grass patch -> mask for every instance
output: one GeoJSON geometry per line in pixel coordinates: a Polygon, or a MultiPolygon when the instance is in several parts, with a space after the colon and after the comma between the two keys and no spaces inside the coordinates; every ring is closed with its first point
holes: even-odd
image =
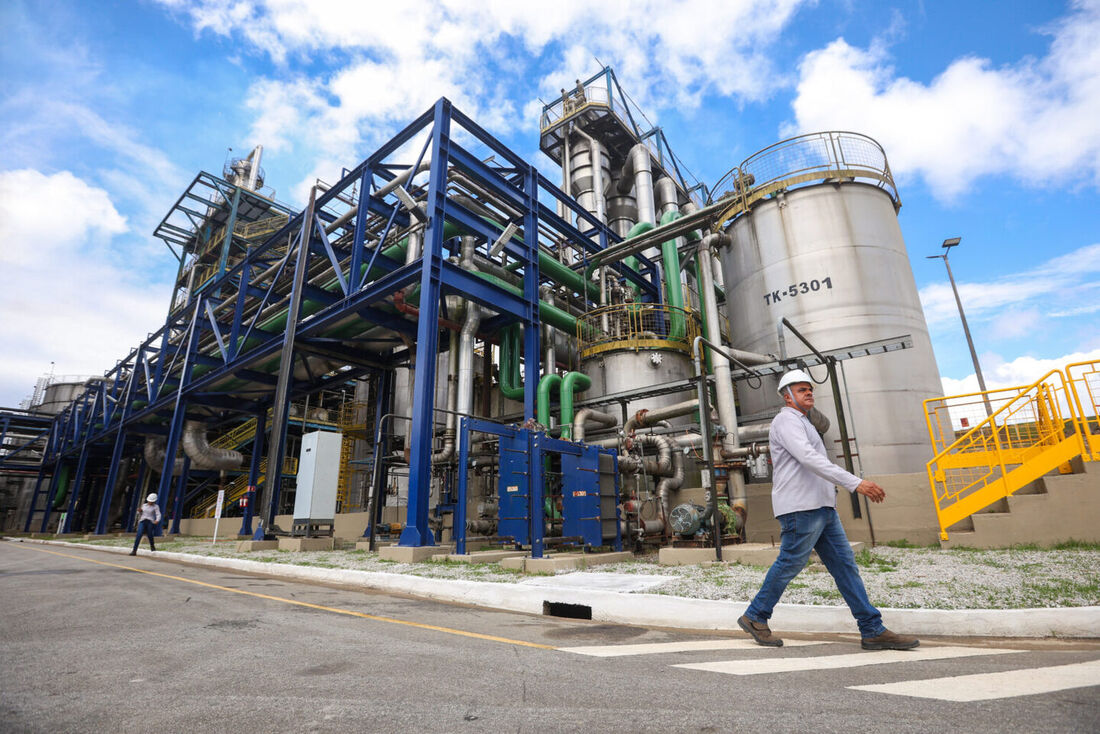
{"type": "Polygon", "coordinates": [[[842,598],[840,593],[838,590],[830,589],[815,589],[810,592],[812,596],[822,599],[829,600],[838,600],[842,598]]]}
{"type": "Polygon", "coordinates": [[[888,572],[896,570],[899,561],[882,557],[872,553],[869,549],[864,548],[854,555],[857,565],[870,571],[881,572],[888,572]]]}
{"type": "Polygon", "coordinates": [[[1056,580],[1058,581],[1033,583],[1023,582],[1023,591],[1040,603],[1055,605],[1063,603],[1069,598],[1084,598],[1094,605],[1100,598],[1100,582],[1096,581],[1080,582],[1069,580],[1056,580]]]}
{"type": "Polygon", "coordinates": [[[887,584],[887,588],[895,589],[912,588],[921,588],[925,586],[923,582],[911,580],[912,581],[907,581],[901,584],[887,584]]]}

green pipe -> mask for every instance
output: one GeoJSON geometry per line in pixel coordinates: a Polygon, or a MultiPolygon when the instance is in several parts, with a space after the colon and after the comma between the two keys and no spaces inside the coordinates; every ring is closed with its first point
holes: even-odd
{"type": "Polygon", "coordinates": [[[500,332],[501,363],[500,368],[500,386],[502,394],[507,398],[513,400],[524,400],[524,389],[519,367],[519,325],[515,324],[504,328],[500,332]]]}
{"type": "MultiPolygon", "coordinates": [[[[628,240],[655,228],[654,225],[647,222],[637,222],[626,234],[624,240],[628,240]]],[[[624,264],[636,272],[637,270],[637,260],[635,256],[630,256],[624,259],[624,264]]],[[[587,282],[591,282],[592,272],[598,266],[595,264],[591,264],[586,267],[583,278],[587,282]]],[[[631,288],[637,294],[640,290],[637,285],[631,284],[631,288]]]]}
{"type": "Polygon", "coordinates": [[[591,387],[591,379],[583,373],[578,371],[571,371],[566,373],[561,383],[561,439],[571,439],[572,433],[572,425],[574,418],[574,393],[584,391],[591,387]]]}
{"type": "Polygon", "coordinates": [[[562,377],[557,374],[547,374],[540,379],[537,389],[537,418],[539,423],[549,429],[550,425],[550,408],[551,394],[554,388],[559,388],[562,384],[562,377]]]}
{"type": "MultiPolygon", "coordinates": [[[[539,301],[539,313],[541,321],[571,335],[577,335],[577,319],[566,311],[544,302],[539,301]]],[[[521,298],[525,297],[522,290],[491,274],[477,271],[473,274],[521,298]]],[[[588,331],[595,332],[589,327],[585,327],[588,331]]]]}
{"type": "MultiPolygon", "coordinates": [[[[663,242],[661,246],[666,288],[667,304],[670,308],[670,327],[669,338],[673,340],[683,340],[685,335],[684,300],[680,270],[680,263],[676,239],[663,242]]],[[[664,225],[681,218],[681,213],[676,210],[671,210],[662,216],[660,224],[664,225]]]]}
{"type": "Polygon", "coordinates": [[[64,507],[64,501],[68,492],[70,480],[70,466],[62,461],[59,471],[58,487],[53,499],[53,509],[58,510],[64,507]]]}

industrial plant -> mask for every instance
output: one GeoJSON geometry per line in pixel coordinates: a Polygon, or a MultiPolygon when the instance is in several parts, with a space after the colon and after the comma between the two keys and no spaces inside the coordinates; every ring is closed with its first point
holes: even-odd
{"type": "Polygon", "coordinates": [[[1001,508],[1015,492],[1059,474],[1082,478],[1100,454],[1095,415],[1100,389],[1097,363],[1067,367],[1058,390],[1035,387],[945,399],[898,217],[902,202],[882,146],[858,132],[826,131],[782,140],[751,155],[710,186],[685,169],[660,128],[648,124],[607,67],[543,106],[539,149],[559,168],[540,171],[443,98],[363,161],[349,161],[339,182],[316,182],[302,211],[277,202],[264,176],[262,147],[192,179],[155,230],[179,263],[163,326],[99,376],[44,382],[26,409],[0,412],[0,479],[7,495],[7,531],[98,535],[132,531],[139,502],[155,492],[170,534],[209,535],[217,518],[224,534],[268,542],[289,539],[353,540],[409,560],[503,548],[534,560],[557,554],[650,553],[703,561],[745,542],[778,538],[769,503],[769,423],[782,404],[775,387],[782,372],[802,367],[818,382],[815,424],[838,464],[897,489],[894,508],[870,508],[855,495],[837,501],[854,537],[928,541],[980,530],[976,511],[1001,508]],[[980,411],[960,425],[962,404],[980,411]],[[1017,451],[1006,465],[1001,448],[1017,451]]]}

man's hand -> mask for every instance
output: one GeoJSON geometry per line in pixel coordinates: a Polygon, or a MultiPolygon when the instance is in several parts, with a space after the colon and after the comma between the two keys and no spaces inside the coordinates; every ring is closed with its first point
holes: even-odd
{"type": "Polygon", "coordinates": [[[869,480],[864,479],[855,489],[856,492],[865,496],[872,502],[879,503],[885,499],[885,492],[881,486],[869,480]]]}

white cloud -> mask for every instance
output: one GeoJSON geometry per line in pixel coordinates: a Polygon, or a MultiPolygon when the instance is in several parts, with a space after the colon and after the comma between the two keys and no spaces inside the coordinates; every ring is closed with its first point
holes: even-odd
{"type": "Polygon", "coordinates": [[[506,0],[382,3],[337,2],[309,3],[304,0],[272,0],[253,2],[160,0],[200,33],[213,33],[235,41],[253,52],[269,56],[277,64],[271,75],[254,83],[247,104],[256,111],[253,138],[275,148],[299,147],[315,160],[354,161],[396,132],[399,126],[443,96],[498,136],[537,125],[537,95],[552,99],[562,85],[598,70],[597,60],[614,65],[623,85],[643,108],[656,115],[663,109],[697,106],[706,93],[734,96],[747,100],[765,99],[782,81],[765,50],[808,0],[782,0],[764,5],[747,0],[653,0],[630,4],[565,0],[549,5],[506,0]],[[321,61],[334,70],[320,77],[307,61],[321,61]],[[556,61],[557,67],[532,84],[532,76],[556,61]]]}
{"type": "MultiPolygon", "coordinates": [[[[1076,352],[1053,358],[1046,359],[1027,356],[1019,357],[1007,362],[988,364],[983,360],[983,376],[988,390],[995,390],[1026,386],[1035,382],[1053,370],[1063,369],[1068,365],[1081,362],[1100,361],[1100,348],[1084,351],[1076,352]]],[[[972,373],[961,379],[941,377],[945,396],[959,395],[977,392],[979,388],[976,375],[972,373]]]]}
{"type": "MultiPolygon", "coordinates": [[[[1100,243],[1080,247],[1076,250],[1048,261],[1029,271],[1012,274],[985,282],[956,281],[968,320],[998,319],[1002,321],[1012,315],[1023,315],[1033,329],[1041,317],[1058,318],[1094,312],[1096,308],[1096,292],[1100,285],[1100,243]]],[[[928,325],[934,326],[958,319],[958,311],[950,285],[945,282],[930,284],[920,290],[920,296],[928,325]]],[[[1003,324],[999,336],[1009,337],[1007,324],[1003,324]]]]}
{"type": "Polygon", "coordinates": [[[128,231],[126,219],[116,210],[106,191],[90,186],[66,170],[49,177],[31,168],[0,173],[0,258],[0,264],[11,267],[28,265],[35,262],[53,262],[63,267],[65,257],[90,242],[100,243],[105,239],[128,231]],[[56,216],[61,210],[67,214],[62,217],[56,216]]]}
{"type": "Polygon", "coordinates": [[[127,232],[126,220],[119,214],[106,191],[88,184],[66,170],[49,176],[35,170],[0,171],[0,263],[0,314],[0,343],[20,346],[0,353],[0,405],[16,405],[33,387],[35,381],[54,361],[58,374],[101,374],[162,322],[170,291],[167,283],[154,283],[127,270],[128,260],[115,247],[111,239],[127,232]]]}
{"type": "Polygon", "coordinates": [[[1100,185],[1100,43],[1100,1],[1079,0],[1070,14],[1045,30],[1052,38],[1049,54],[1039,60],[1028,56],[1010,65],[995,67],[987,58],[959,57],[928,84],[896,75],[884,44],[876,43],[864,50],[839,39],[803,58],[793,108],[796,120],[786,133],[839,129],[862,130],[884,145],[895,174],[921,176],[940,199],[952,200],[985,175],[1009,174],[1034,187],[1056,181],[1100,185]]]}

